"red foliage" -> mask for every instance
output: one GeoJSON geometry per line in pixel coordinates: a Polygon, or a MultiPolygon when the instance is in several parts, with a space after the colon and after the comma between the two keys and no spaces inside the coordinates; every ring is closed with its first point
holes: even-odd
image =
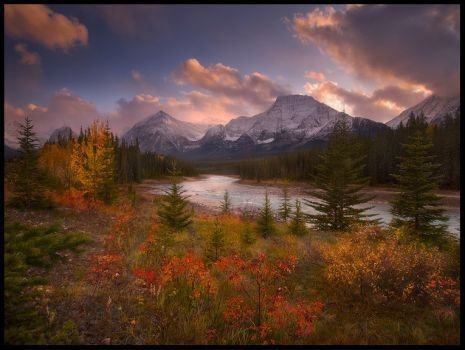
{"type": "Polygon", "coordinates": [[[186,255],[182,257],[177,257],[175,256],[171,258],[162,266],[160,276],[161,274],[161,285],[164,286],[171,283],[184,284],[188,286],[192,289],[192,296],[196,298],[200,297],[202,293],[213,294],[217,292],[217,286],[209,271],[200,257],[190,252],[186,255]]]}
{"type": "Polygon", "coordinates": [[[96,199],[90,198],[86,198],[84,192],[79,191],[74,189],[71,189],[63,193],[53,193],[52,196],[53,201],[59,205],[79,211],[88,211],[97,209],[103,206],[102,202],[96,199]]]}
{"type": "Polygon", "coordinates": [[[145,283],[149,287],[156,284],[157,283],[159,283],[159,276],[157,275],[155,271],[149,269],[143,268],[137,268],[133,270],[133,274],[138,278],[142,279],[145,283]]]}
{"type": "Polygon", "coordinates": [[[131,222],[135,219],[136,213],[133,207],[127,204],[124,204],[118,207],[107,207],[106,212],[111,215],[112,213],[114,216],[110,229],[107,234],[104,238],[104,242],[107,249],[111,250],[120,251],[124,248],[127,238],[130,233],[130,226],[131,222]]]}
{"type": "Polygon", "coordinates": [[[242,294],[229,298],[226,302],[226,308],[223,315],[226,322],[233,327],[252,331],[252,340],[261,342],[266,345],[274,342],[271,335],[282,330],[286,332],[292,331],[296,337],[308,337],[313,331],[315,317],[322,311],[323,303],[319,301],[309,304],[301,301],[296,303],[290,301],[284,296],[288,291],[287,278],[296,270],[297,258],[293,255],[275,262],[261,252],[256,258],[246,260],[236,255],[232,256],[222,257],[215,263],[216,268],[226,274],[227,280],[242,294]]]}
{"type": "Polygon", "coordinates": [[[442,276],[437,273],[433,273],[429,281],[426,286],[426,290],[430,296],[433,303],[437,305],[441,305],[453,307],[460,307],[460,289],[458,281],[451,278],[442,276]]]}
{"type": "Polygon", "coordinates": [[[118,277],[122,272],[123,267],[122,260],[122,256],[115,254],[108,254],[104,255],[94,255],[90,256],[89,260],[90,266],[89,270],[91,278],[93,278],[99,281],[106,278],[110,278],[113,279],[118,277]]]}
{"type": "Polygon", "coordinates": [[[241,296],[234,296],[226,299],[226,305],[224,313],[223,311],[223,316],[226,322],[232,326],[236,328],[242,327],[246,327],[253,322],[254,311],[252,307],[246,303],[245,299],[241,296]]]}

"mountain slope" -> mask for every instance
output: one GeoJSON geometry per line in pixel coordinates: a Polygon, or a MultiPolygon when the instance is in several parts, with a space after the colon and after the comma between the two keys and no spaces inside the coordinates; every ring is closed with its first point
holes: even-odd
{"type": "Polygon", "coordinates": [[[185,147],[188,147],[192,142],[200,139],[205,133],[210,125],[198,124],[184,122],[174,118],[163,111],[160,111],[155,114],[137,123],[123,135],[123,139],[129,142],[135,142],[137,137],[141,151],[154,151],[162,153],[174,153],[183,152],[185,147]]]}
{"type": "Polygon", "coordinates": [[[423,113],[427,122],[430,123],[436,123],[441,121],[443,117],[449,113],[453,114],[457,111],[460,111],[460,96],[452,97],[442,97],[435,95],[431,95],[416,105],[405,110],[396,117],[386,123],[386,125],[392,128],[397,128],[402,123],[405,125],[411,113],[413,113],[417,116],[423,113]]]}
{"type": "Polygon", "coordinates": [[[4,160],[6,161],[17,157],[21,155],[20,151],[11,147],[10,147],[6,144],[4,144],[4,160]]]}
{"type": "Polygon", "coordinates": [[[61,140],[67,140],[73,137],[77,136],[70,127],[66,126],[62,127],[54,130],[50,136],[48,140],[51,143],[56,143],[60,141],[61,140]]]}
{"type": "Polygon", "coordinates": [[[251,117],[242,116],[232,120],[224,126],[220,124],[209,127],[202,125],[183,122],[176,119],[161,111],[138,123],[122,137],[130,142],[138,138],[141,151],[155,151],[192,159],[233,158],[290,151],[314,145],[320,145],[326,141],[336,122],[345,117],[355,133],[370,137],[380,131],[389,128],[385,125],[365,118],[355,118],[337,111],[307,95],[290,95],[278,97],[270,108],[264,112],[251,117]]]}

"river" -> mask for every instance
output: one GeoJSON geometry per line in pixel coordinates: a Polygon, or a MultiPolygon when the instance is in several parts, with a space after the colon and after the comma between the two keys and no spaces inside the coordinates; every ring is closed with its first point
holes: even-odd
{"type": "MultiPolygon", "coordinates": [[[[280,205],[282,198],[282,190],[279,186],[273,185],[253,185],[240,183],[239,179],[231,176],[213,175],[204,175],[197,178],[187,180],[181,183],[185,191],[185,195],[189,196],[188,200],[214,210],[218,210],[223,198],[225,190],[228,190],[231,202],[231,206],[233,210],[244,208],[257,209],[263,206],[265,191],[268,191],[269,197],[273,210],[277,211],[280,205]]],[[[392,217],[389,211],[390,207],[389,203],[385,196],[379,196],[366,204],[366,206],[375,206],[368,212],[377,214],[384,224],[389,223],[392,217]]],[[[448,224],[450,232],[460,237],[460,207],[446,207],[446,214],[449,219],[448,224]]],[[[297,199],[313,199],[308,193],[308,190],[300,186],[289,185],[289,193],[292,203],[297,199]]],[[[150,192],[156,194],[161,194],[168,189],[169,184],[163,183],[152,184],[150,192]]],[[[314,213],[312,208],[302,203],[302,210],[307,213],[314,213]]]]}

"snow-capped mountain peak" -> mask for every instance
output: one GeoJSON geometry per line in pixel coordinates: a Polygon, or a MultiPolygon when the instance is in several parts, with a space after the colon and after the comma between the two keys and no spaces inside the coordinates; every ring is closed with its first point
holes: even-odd
{"type": "Polygon", "coordinates": [[[175,118],[163,111],[160,111],[146,118],[136,124],[122,136],[127,142],[133,142],[138,139],[140,147],[144,151],[148,150],[162,152],[182,152],[185,146],[191,141],[197,141],[203,136],[210,125],[204,124],[196,124],[182,121],[175,118]]]}
{"type": "Polygon", "coordinates": [[[460,96],[448,97],[442,97],[435,95],[431,95],[416,105],[405,110],[396,117],[385,124],[392,128],[397,128],[402,123],[405,125],[411,113],[417,116],[423,114],[428,123],[435,123],[440,122],[445,115],[454,113],[460,110],[460,96]]]}

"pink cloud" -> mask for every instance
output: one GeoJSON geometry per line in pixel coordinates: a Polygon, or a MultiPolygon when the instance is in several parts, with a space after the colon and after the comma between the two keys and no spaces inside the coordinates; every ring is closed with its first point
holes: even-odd
{"type": "Polygon", "coordinates": [[[321,82],[326,80],[326,76],[323,73],[314,71],[306,71],[304,75],[305,77],[311,79],[321,82]]]}
{"type": "Polygon", "coordinates": [[[277,96],[291,93],[289,88],[273,81],[269,77],[257,71],[247,75],[241,75],[238,70],[220,63],[215,64],[208,67],[203,66],[197,59],[192,58],[185,61],[177,70],[173,72],[171,77],[175,83],[182,86],[186,85],[190,85],[197,89],[202,89],[214,98],[220,96],[230,99],[234,99],[238,103],[243,103],[248,105],[251,110],[259,110],[268,107],[274,100],[277,96]]]}
{"type": "Polygon", "coordinates": [[[144,79],[141,73],[137,70],[133,69],[132,71],[131,69],[131,76],[134,81],[139,82],[143,82],[144,80],[144,79]]]}
{"type": "Polygon", "coordinates": [[[18,107],[12,105],[6,101],[4,105],[5,127],[5,137],[15,140],[17,126],[17,122],[23,120],[25,116],[29,116],[33,122],[34,128],[40,138],[46,138],[53,130],[64,125],[70,126],[75,131],[79,131],[81,126],[85,127],[91,123],[94,119],[103,119],[106,117],[101,114],[93,104],[83,99],[67,89],[61,89],[54,94],[44,106],[37,105],[31,103],[27,105],[18,107]]]}
{"type": "Polygon", "coordinates": [[[18,5],[9,4],[4,5],[5,27],[5,32],[10,36],[17,38],[29,40],[40,44],[50,49],[61,49],[66,52],[73,47],[79,44],[86,46],[88,42],[88,32],[86,26],[82,24],[75,18],[65,16],[52,10],[48,6],[37,4],[22,4],[18,5]]]}
{"type": "Polygon", "coordinates": [[[15,50],[20,56],[20,61],[18,61],[22,64],[28,65],[32,65],[39,64],[40,62],[40,57],[38,53],[29,51],[26,44],[24,44],[20,43],[20,44],[15,45],[15,50]]]}
{"type": "Polygon", "coordinates": [[[377,121],[384,122],[397,115],[405,109],[414,105],[428,96],[432,91],[420,90],[414,91],[395,86],[388,86],[374,90],[370,95],[357,91],[346,90],[334,82],[328,81],[324,81],[319,83],[306,83],[304,87],[305,92],[322,102],[327,104],[336,109],[342,111],[343,109],[352,116],[369,118],[377,121]]]}
{"type": "Polygon", "coordinates": [[[349,71],[364,79],[374,80],[379,84],[388,84],[421,85],[440,95],[460,95],[460,35],[459,31],[460,9],[459,5],[366,5],[364,6],[349,6],[339,11],[328,5],[322,10],[318,8],[306,14],[296,14],[290,23],[295,34],[301,42],[313,44],[349,71]]]}

